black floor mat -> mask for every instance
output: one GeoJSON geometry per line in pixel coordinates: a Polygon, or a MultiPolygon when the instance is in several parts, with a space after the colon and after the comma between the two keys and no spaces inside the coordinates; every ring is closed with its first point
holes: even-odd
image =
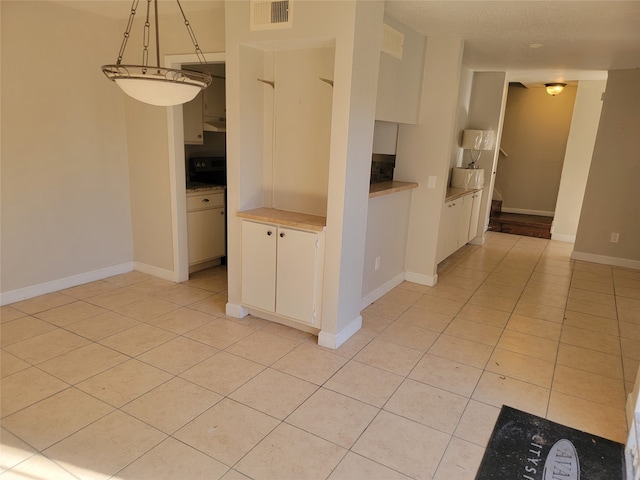
{"type": "Polygon", "coordinates": [[[619,443],[570,428],[503,405],[475,480],[624,480],[624,445],[619,443]]]}

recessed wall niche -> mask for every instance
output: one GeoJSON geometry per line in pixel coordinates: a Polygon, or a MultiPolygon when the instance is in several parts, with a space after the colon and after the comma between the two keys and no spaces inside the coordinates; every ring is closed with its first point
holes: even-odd
{"type": "Polygon", "coordinates": [[[256,162],[256,158],[243,157],[261,171],[263,200],[261,206],[322,216],[327,215],[327,205],[335,49],[334,44],[328,45],[324,45],[301,48],[278,47],[258,52],[255,47],[243,49],[243,63],[254,62],[253,66],[245,65],[241,68],[242,84],[250,87],[249,97],[254,105],[249,104],[249,98],[240,98],[242,117],[246,117],[253,125],[246,125],[241,118],[242,143],[249,142],[254,145],[245,147],[257,154],[256,147],[262,141],[261,162],[256,162]],[[247,136],[244,132],[254,132],[254,136],[247,136]],[[261,122],[261,128],[257,128],[256,120],[261,122]]]}

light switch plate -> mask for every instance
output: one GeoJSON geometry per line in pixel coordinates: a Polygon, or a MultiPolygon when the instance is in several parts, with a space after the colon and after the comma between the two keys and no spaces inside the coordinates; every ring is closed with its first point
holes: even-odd
{"type": "Polygon", "coordinates": [[[433,189],[436,187],[436,181],[437,177],[435,176],[429,176],[428,179],[427,187],[433,189]]]}

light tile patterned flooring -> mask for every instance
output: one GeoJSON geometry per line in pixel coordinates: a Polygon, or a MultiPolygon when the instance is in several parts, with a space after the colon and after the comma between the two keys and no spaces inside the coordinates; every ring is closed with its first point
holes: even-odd
{"type": "Polygon", "coordinates": [[[440,282],[431,288],[405,282],[363,311],[363,328],[336,352],[316,346],[316,337],[253,317],[238,320],[224,316],[226,279],[224,267],[206,271],[179,285],[134,272],[2,307],[2,430],[1,479],[249,479],[409,479],[464,480],[473,478],[502,403],[624,443],[626,435],[624,404],[640,361],[640,271],[570,261],[571,244],[489,232],[484,247],[467,246],[440,265],[440,282]]]}

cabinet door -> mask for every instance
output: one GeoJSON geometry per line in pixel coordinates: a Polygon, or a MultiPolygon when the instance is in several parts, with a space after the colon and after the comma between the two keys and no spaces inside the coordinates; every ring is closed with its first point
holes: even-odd
{"type": "Polygon", "coordinates": [[[277,254],[276,313],[308,323],[315,323],[315,306],[317,255],[317,235],[313,233],[279,227],[278,231],[277,254]]]}
{"type": "Polygon", "coordinates": [[[469,194],[464,196],[457,201],[461,203],[460,219],[459,224],[458,238],[457,247],[460,248],[468,242],[470,225],[473,203],[473,198],[471,194],[469,194]]]}
{"type": "Polygon", "coordinates": [[[225,79],[213,77],[212,82],[204,92],[204,115],[222,118],[226,117],[225,85],[225,79]]]}
{"type": "Polygon", "coordinates": [[[459,229],[461,206],[461,199],[457,199],[445,204],[445,223],[446,227],[445,254],[445,258],[449,256],[456,251],[458,247],[459,229]]]}
{"type": "Polygon", "coordinates": [[[225,216],[223,207],[187,212],[188,244],[188,253],[189,265],[194,265],[212,259],[221,257],[225,255],[225,216]]]}
{"type": "Polygon", "coordinates": [[[242,265],[241,269],[242,275],[242,304],[272,312],[275,311],[276,279],[276,246],[277,230],[276,226],[247,221],[243,221],[242,226],[241,259],[242,265]]]}
{"type": "Polygon", "coordinates": [[[192,101],[183,104],[183,117],[184,139],[184,144],[203,144],[203,96],[201,91],[192,101]]]}
{"type": "Polygon", "coordinates": [[[473,201],[471,217],[469,231],[468,241],[469,241],[476,237],[478,233],[478,225],[479,221],[480,207],[482,196],[482,191],[479,191],[472,194],[473,201]]]}

